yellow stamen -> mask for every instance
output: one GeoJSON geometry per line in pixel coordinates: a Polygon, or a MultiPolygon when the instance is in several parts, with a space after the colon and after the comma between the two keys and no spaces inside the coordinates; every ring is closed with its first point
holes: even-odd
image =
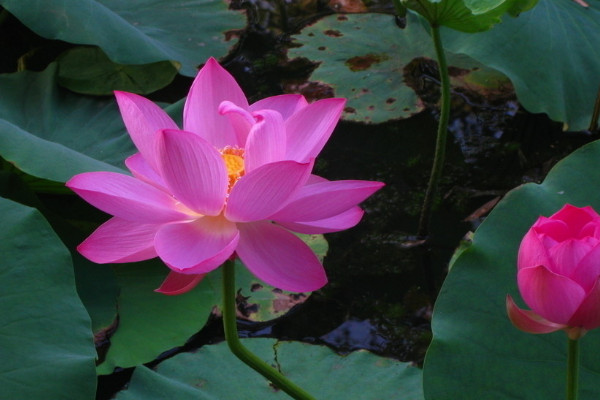
{"type": "Polygon", "coordinates": [[[244,175],[245,171],[244,166],[244,149],[227,147],[222,149],[221,153],[226,166],[228,176],[229,180],[229,190],[240,177],[244,175]]]}
{"type": "Polygon", "coordinates": [[[229,154],[223,154],[222,156],[226,164],[227,172],[229,176],[239,176],[244,170],[244,162],[243,158],[237,155],[229,154]]]}

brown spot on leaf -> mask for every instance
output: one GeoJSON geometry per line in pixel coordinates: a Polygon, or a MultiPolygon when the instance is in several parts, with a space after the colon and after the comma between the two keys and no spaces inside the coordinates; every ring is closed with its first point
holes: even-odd
{"type": "Polygon", "coordinates": [[[251,292],[254,292],[259,290],[263,288],[263,286],[262,285],[258,283],[253,283],[255,284],[252,284],[251,288],[251,292]]]}
{"type": "Polygon", "coordinates": [[[312,81],[298,83],[296,82],[289,82],[284,84],[284,91],[287,93],[297,93],[301,94],[306,97],[309,102],[321,99],[334,97],[334,91],[332,87],[325,84],[321,82],[312,81]]]}
{"type": "Polygon", "coordinates": [[[370,53],[363,56],[359,56],[353,57],[345,61],[345,65],[352,71],[363,71],[369,69],[372,65],[381,63],[390,57],[386,54],[376,54],[370,53]]]}
{"type": "Polygon", "coordinates": [[[341,15],[337,17],[337,20],[340,21],[347,21],[348,19],[345,15],[341,15]]]}
{"type": "Polygon", "coordinates": [[[371,105],[366,108],[371,111],[375,109],[375,106],[373,105],[371,105]]]}
{"type": "Polygon", "coordinates": [[[273,310],[276,314],[286,312],[294,306],[303,303],[308,297],[304,294],[292,294],[288,295],[281,293],[276,293],[276,297],[273,301],[273,310]]]}
{"type": "Polygon", "coordinates": [[[356,113],[356,109],[352,107],[345,107],[344,110],[344,112],[349,113],[356,113]]]}
{"type": "Polygon", "coordinates": [[[387,100],[386,98],[386,103],[388,104],[392,104],[397,101],[396,100],[395,98],[388,98],[387,100]]]}
{"type": "Polygon", "coordinates": [[[340,37],[344,35],[338,30],[330,29],[325,31],[324,30],[324,34],[331,37],[340,37]]]}
{"type": "Polygon", "coordinates": [[[321,46],[317,48],[319,49],[318,50],[322,51],[326,50],[326,47],[325,46],[321,46]]]}

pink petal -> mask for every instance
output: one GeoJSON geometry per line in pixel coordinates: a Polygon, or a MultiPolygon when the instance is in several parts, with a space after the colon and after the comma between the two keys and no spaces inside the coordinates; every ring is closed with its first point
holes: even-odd
{"type": "Polygon", "coordinates": [[[569,239],[554,246],[548,250],[548,257],[553,261],[553,266],[548,268],[552,271],[557,274],[569,277],[574,273],[578,265],[582,259],[592,248],[591,244],[585,240],[569,239]]]}
{"type": "Polygon", "coordinates": [[[167,295],[177,295],[182,294],[191,290],[203,279],[206,274],[183,274],[171,271],[163,282],[159,288],[155,289],[155,292],[161,293],[167,295]]]}
{"type": "Polygon", "coordinates": [[[235,80],[214,58],[210,58],[205,65],[199,72],[193,83],[185,103],[183,117],[185,130],[198,133],[214,146],[218,148],[222,148],[228,145],[232,146],[236,145],[241,147],[244,143],[238,143],[234,129],[228,118],[218,113],[219,106],[223,101],[227,100],[243,108],[248,108],[246,97],[235,80]]]}
{"type": "Polygon", "coordinates": [[[517,277],[519,289],[523,298],[526,303],[535,313],[552,322],[559,324],[567,324],[584,299],[585,295],[583,288],[569,278],[555,274],[543,266],[524,268],[518,271],[517,277]]]}
{"type": "Polygon", "coordinates": [[[588,293],[596,283],[600,274],[600,244],[598,244],[583,257],[570,277],[572,279],[578,283],[588,293]]]}
{"type": "Polygon", "coordinates": [[[593,237],[599,239],[600,237],[600,218],[595,218],[584,226],[579,233],[580,237],[587,237],[585,236],[593,237]]]}
{"type": "Polygon", "coordinates": [[[277,111],[264,110],[256,114],[258,121],[251,130],[246,141],[244,161],[245,159],[245,169],[247,173],[265,164],[283,160],[285,156],[286,148],[286,138],[285,129],[281,115],[277,111]]]}
{"type": "Polygon", "coordinates": [[[317,290],[327,283],[327,278],[324,270],[317,257],[312,251],[301,239],[284,229],[266,221],[248,224],[239,224],[240,234],[240,240],[236,251],[242,262],[255,276],[269,284],[281,289],[296,292],[304,292],[317,290]]]}
{"type": "Polygon", "coordinates": [[[353,227],[359,223],[364,213],[364,211],[358,207],[354,207],[342,213],[332,217],[320,220],[300,223],[290,222],[282,222],[274,220],[280,225],[294,232],[309,234],[318,234],[334,232],[345,230],[353,227]]]}
{"type": "Polygon", "coordinates": [[[262,110],[274,110],[280,113],[285,121],[292,115],[309,104],[303,96],[298,94],[285,94],[283,95],[273,96],[258,101],[249,106],[249,112],[256,112],[262,110]]]}
{"type": "Polygon", "coordinates": [[[569,237],[577,237],[579,232],[586,224],[592,220],[600,217],[590,206],[584,207],[582,208],[576,207],[570,204],[566,204],[566,205],[550,217],[550,219],[563,221],[569,226],[569,237]]]}
{"type": "Polygon", "coordinates": [[[223,101],[219,106],[218,110],[220,114],[226,116],[229,120],[235,132],[237,142],[242,148],[246,141],[249,131],[256,122],[251,113],[245,108],[240,107],[229,101],[223,101]]]}
{"type": "Polygon", "coordinates": [[[317,101],[303,108],[294,114],[285,122],[288,139],[286,158],[289,159],[304,162],[311,158],[315,158],[322,149],[333,131],[339,119],[345,104],[345,99],[330,98],[317,101]]]}
{"type": "Polygon", "coordinates": [[[189,210],[179,204],[168,194],[146,183],[127,175],[110,172],[91,172],[76,175],[65,184],[89,203],[103,211],[117,217],[130,221],[150,224],[184,220],[189,219],[189,210]]]}
{"type": "Polygon", "coordinates": [[[164,130],[159,136],[158,144],[159,164],[160,172],[170,190],[176,198],[188,207],[204,215],[218,215],[222,210],[227,192],[228,182],[225,164],[221,155],[212,145],[198,135],[190,132],[169,130],[164,130]]]}
{"type": "Polygon", "coordinates": [[[155,240],[155,247],[159,256],[173,271],[188,274],[201,274],[209,272],[218,267],[232,255],[238,242],[239,235],[236,225],[220,217],[203,217],[191,222],[176,223],[163,226],[157,233],[155,240]]]}
{"type": "Polygon", "coordinates": [[[533,231],[539,236],[547,237],[551,239],[551,243],[555,243],[563,241],[567,239],[571,238],[569,228],[564,221],[554,220],[542,216],[535,222],[531,229],[533,231]]]}
{"type": "Polygon", "coordinates": [[[133,142],[144,158],[153,168],[157,169],[155,154],[154,140],[156,132],[161,129],[178,129],[176,123],[158,106],[145,98],[135,94],[119,91],[115,91],[116,99],[124,122],[133,142]]]}
{"type": "Polygon", "coordinates": [[[324,178],[317,175],[311,174],[306,184],[308,185],[316,183],[327,182],[328,182],[328,180],[324,178]]]}
{"type": "Polygon", "coordinates": [[[588,330],[600,327],[600,286],[599,279],[596,278],[595,282],[585,298],[571,319],[569,320],[568,325],[572,327],[582,327],[588,330]]]}
{"type": "Polygon", "coordinates": [[[152,224],[140,224],[113,217],[99,227],[77,247],[78,251],[86,258],[96,263],[116,263],[135,262],[150,259],[156,257],[157,255],[154,249],[154,237],[160,225],[152,224]]]}
{"type": "Polygon", "coordinates": [[[547,250],[539,234],[532,228],[526,234],[522,240],[519,248],[517,265],[519,269],[543,265],[552,268],[553,264],[548,255],[547,250]]]}
{"type": "Polygon", "coordinates": [[[246,174],[236,182],[231,191],[225,211],[225,215],[228,220],[236,222],[247,222],[265,219],[277,211],[304,185],[310,174],[313,163],[302,164],[292,161],[280,161],[274,163],[266,164],[246,174]]]}
{"type": "Polygon", "coordinates": [[[159,174],[148,164],[140,153],[136,153],[125,160],[125,164],[132,174],[136,178],[152,185],[164,191],[167,191],[165,182],[159,174]]]}
{"type": "Polygon", "coordinates": [[[273,215],[271,219],[279,221],[300,222],[320,220],[335,216],[355,206],[384,186],[384,184],[379,182],[352,180],[346,180],[342,181],[331,181],[307,185],[302,188],[285,207],[273,215]]]}
{"type": "Polygon", "coordinates": [[[565,328],[567,325],[556,324],[549,321],[529,310],[520,309],[514,302],[511,296],[507,294],[506,301],[506,307],[509,318],[515,327],[527,333],[540,334],[553,332],[565,328]]]}

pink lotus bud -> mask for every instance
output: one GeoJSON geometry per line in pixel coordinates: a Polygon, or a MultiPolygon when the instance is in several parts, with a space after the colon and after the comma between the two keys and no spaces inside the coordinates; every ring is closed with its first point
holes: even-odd
{"type": "Polygon", "coordinates": [[[523,239],[519,248],[517,281],[522,298],[532,310],[523,310],[516,306],[510,295],[506,298],[507,311],[510,319],[517,328],[530,333],[549,333],[563,328],[572,340],[584,335],[586,331],[600,326],[600,286],[598,282],[600,275],[600,216],[590,206],[581,208],[568,204],[550,217],[540,217],[529,230],[523,239]]]}

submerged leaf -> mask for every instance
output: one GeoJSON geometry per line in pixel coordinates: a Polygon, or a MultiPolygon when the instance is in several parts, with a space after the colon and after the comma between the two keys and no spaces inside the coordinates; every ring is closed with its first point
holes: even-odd
{"type": "Polygon", "coordinates": [[[58,81],[60,85],[78,93],[94,95],[112,95],[115,90],[125,91],[140,94],[147,94],[167,86],[177,74],[177,68],[172,62],[164,61],[141,65],[125,65],[112,62],[100,48],[92,47],[77,47],[68,51],[59,58],[58,63],[59,68],[58,81]]]}

